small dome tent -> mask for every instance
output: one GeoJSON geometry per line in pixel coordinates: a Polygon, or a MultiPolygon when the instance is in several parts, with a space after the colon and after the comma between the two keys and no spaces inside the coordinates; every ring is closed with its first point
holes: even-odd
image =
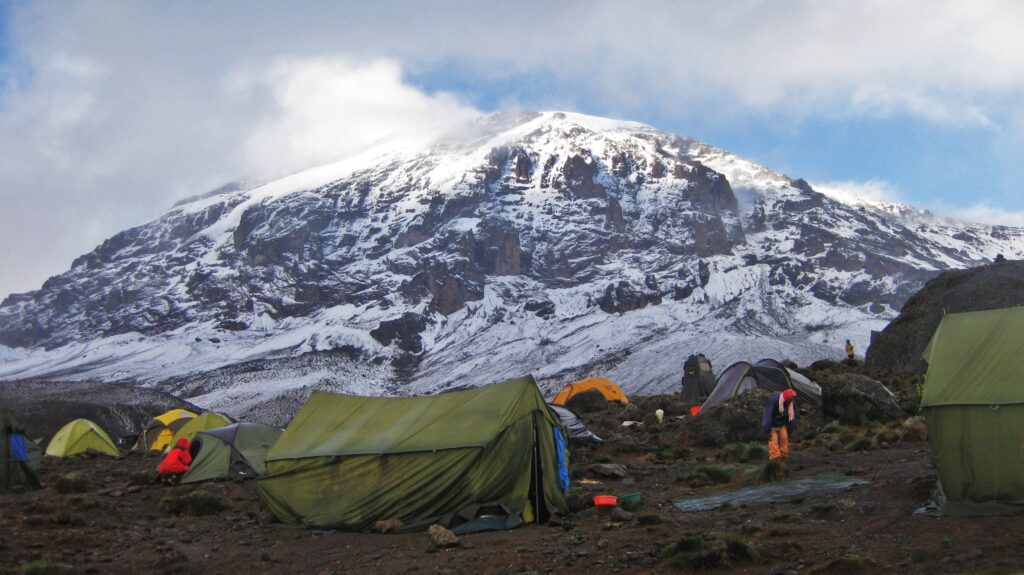
{"type": "Polygon", "coordinates": [[[135,447],[137,449],[146,451],[150,450],[161,451],[170,445],[175,433],[190,420],[196,417],[195,413],[182,409],[173,409],[155,417],[148,423],[140,435],[135,447]]]}
{"type": "Polygon", "coordinates": [[[618,385],[607,378],[593,377],[565,385],[555,396],[551,402],[553,405],[565,406],[575,397],[585,394],[600,395],[606,401],[627,404],[628,398],[618,385]]]}
{"type": "Polygon", "coordinates": [[[45,454],[49,456],[60,457],[67,457],[87,452],[91,450],[105,455],[119,456],[120,452],[107,433],[97,424],[87,419],[76,419],[64,425],[52,438],[46,449],[45,454]]]}
{"type": "Polygon", "coordinates": [[[224,415],[214,412],[206,412],[185,422],[174,434],[169,444],[174,446],[180,438],[185,438],[191,442],[193,438],[197,433],[230,425],[232,421],[224,415]]]}
{"type": "Polygon", "coordinates": [[[590,431],[578,415],[570,409],[563,406],[560,406],[549,403],[547,407],[558,416],[567,432],[569,441],[574,444],[579,445],[599,445],[605,441],[590,431]]]}
{"type": "Polygon", "coordinates": [[[728,399],[742,394],[752,389],[759,388],[775,392],[793,388],[797,393],[797,402],[815,406],[821,406],[821,393],[819,388],[815,391],[816,386],[795,386],[789,371],[784,367],[772,365],[753,364],[743,361],[732,364],[720,374],[714,390],[703,405],[701,411],[719,404],[728,399]]]}
{"type": "Polygon", "coordinates": [[[812,406],[819,407],[822,405],[822,391],[820,386],[815,382],[794,369],[790,369],[780,362],[774,359],[766,358],[758,361],[756,365],[783,369],[788,373],[792,387],[798,394],[798,400],[812,406]]]}
{"type": "Polygon", "coordinates": [[[193,461],[188,471],[182,478],[181,483],[194,483],[212,480],[245,479],[259,477],[266,474],[266,456],[283,431],[267,425],[256,423],[237,423],[213,429],[199,432],[193,438],[190,449],[193,456],[193,461]]]}

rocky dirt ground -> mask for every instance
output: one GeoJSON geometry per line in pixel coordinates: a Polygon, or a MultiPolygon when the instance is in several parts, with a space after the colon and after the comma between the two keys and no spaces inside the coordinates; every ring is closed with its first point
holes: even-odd
{"type": "Polygon", "coordinates": [[[595,406],[582,415],[594,431],[608,440],[602,447],[573,450],[571,504],[576,511],[559,521],[507,531],[465,535],[452,548],[437,547],[426,533],[396,534],[321,532],[276,523],[261,509],[252,483],[222,483],[180,488],[148,484],[158,459],[134,454],[119,460],[101,457],[43,461],[42,491],[0,494],[0,573],[551,573],[653,573],[678,572],[763,573],[1024,573],[1024,557],[1019,518],[957,518],[914,515],[935,485],[923,423],[918,419],[849,425],[808,414],[786,468],[766,465],[764,448],[756,442],[709,447],[695,446],[681,405],[671,396],[635,398],[630,407],[595,406]],[[793,497],[778,503],[723,505],[711,511],[682,513],[671,504],[674,499],[828,473],[868,480],[870,484],[821,495],[793,497]],[[593,494],[624,494],[641,492],[643,502],[615,511],[599,511],[589,503],[593,494]],[[658,407],[667,411],[664,423],[658,424],[653,414],[658,407]],[[639,420],[642,425],[622,429],[623,420],[639,420]]]}

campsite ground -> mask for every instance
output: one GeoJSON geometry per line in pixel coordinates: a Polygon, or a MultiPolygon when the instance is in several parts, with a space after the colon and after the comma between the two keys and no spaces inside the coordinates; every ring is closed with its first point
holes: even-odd
{"type": "MultiPolygon", "coordinates": [[[[121,460],[100,457],[69,460],[46,459],[42,472],[44,490],[0,495],[0,511],[6,527],[0,531],[0,573],[20,573],[31,560],[67,563],[77,573],[588,573],[658,573],[704,566],[725,573],[868,573],[900,571],[914,573],[1012,573],[1024,568],[1024,547],[1020,543],[1019,518],[961,518],[914,516],[935,482],[926,442],[910,440],[867,450],[831,450],[816,443],[798,445],[789,465],[790,479],[831,473],[869,480],[869,485],[772,504],[727,505],[711,511],[683,513],[669,503],[676,498],[731,489],[755,481],[764,461],[718,463],[718,449],[651,450],[629,440],[629,432],[596,427],[610,439],[596,451],[575,451],[574,492],[577,503],[597,492],[643,494],[643,502],[629,521],[612,521],[610,515],[588,506],[558,525],[528,526],[520,529],[463,536],[458,547],[438,550],[425,534],[324,533],[270,522],[260,508],[252,483],[207,484],[198,488],[143,485],[158,460],[133,454],[121,460]],[[664,548],[687,534],[697,535],[697,552],[666,557],[664,548]],[[625,464],[625,478],[604,478],[591,469],[598,462],[625,464]]],[[[680,435],[681,423],[673,418],[663,426],[643,432],[647,442],[656,434],[662,443],[680,435]]],[[[654,411],[657,397],[637,400],[642,411],[654,411]]],[[[616,420],[612,412],[601,420],[616,420]]]]}

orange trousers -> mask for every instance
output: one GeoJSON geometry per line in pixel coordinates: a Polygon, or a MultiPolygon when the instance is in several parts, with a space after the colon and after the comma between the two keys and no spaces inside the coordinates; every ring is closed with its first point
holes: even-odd
{"type": "Polygon", "coordinates": [[[768,442],[769,460],[786,459],[789,453],[788,428],[784,426],[780,428],[771,430],[768,442]]]}

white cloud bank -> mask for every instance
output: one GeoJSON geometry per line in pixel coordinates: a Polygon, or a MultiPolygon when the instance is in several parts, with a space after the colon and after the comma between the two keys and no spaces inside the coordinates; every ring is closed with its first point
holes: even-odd
{"type": "MultiPolygon", "coordinates": [[[[882,180],[871,180],[863,182],[849,181],[835,181],[811,182],[813,189],[848,205],[870,204],[875,205],[884,203],[897,204],[903,203],[899,188],[892,183],[882,180]]],[[[1024,227],[1024,212],[995,207],[983,202],[964,207],[950,205],[944,201],[930,205],[919,205],[915,207],[927,210],[942,217],[969,223],[1024,227]]]]}
{"type": "Polygon", "coordinates": [[[382,57],[359,62],[345,58],[280,58],[260,67],[238,66],[210,84],[184,82],[162,87],[159,82],[126,90],[114,83],[123,72],[87,57],[58,53],[35,67],[31,85],[11,98],[0,117],[0,223],[0,295],[37,288],[46,277],[66,269],[74,257],[88,251],[114,233],[161,214],[175,199],[200,193],[234,179],[267,178],[339,159],[389,137],[428,141],[445,134],[477,116],[479,112],[444,93],[427,93],[405,82],[399,63],[382,57]]]}

